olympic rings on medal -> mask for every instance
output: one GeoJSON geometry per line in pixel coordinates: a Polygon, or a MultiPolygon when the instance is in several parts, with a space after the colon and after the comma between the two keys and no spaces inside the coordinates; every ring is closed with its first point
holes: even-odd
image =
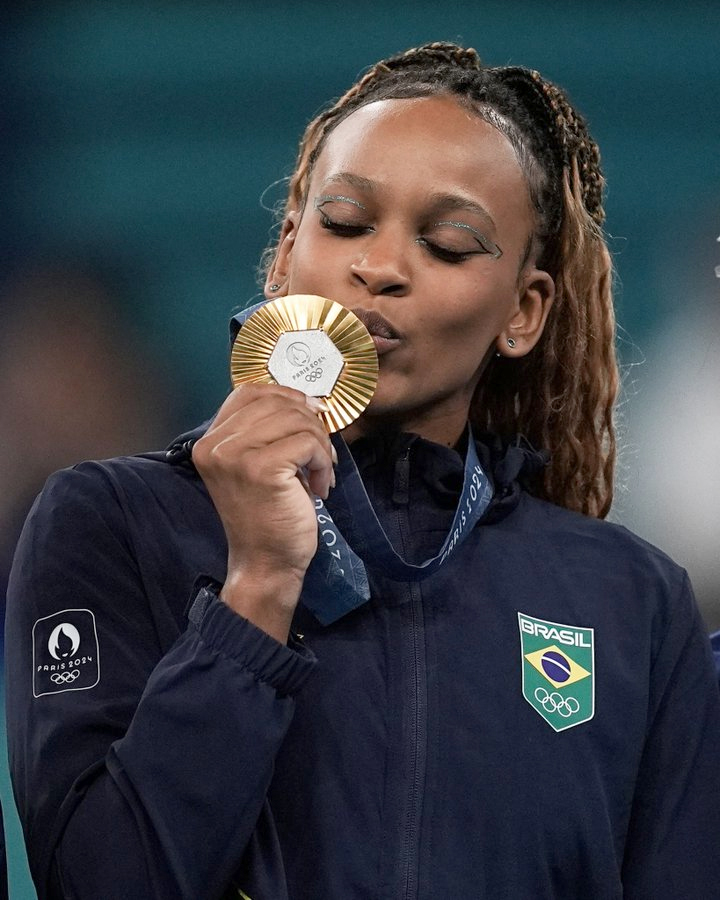
{"type": "Polygon", "coordinates": [[[305,380],[309,382],[315,382],[319,380],[323,375],[323,371],[320,367],[305,376],[305,380]]]}
{"type": "Polygon", "coordinates": [[[71,683],[78,678],[80,674],[79,670],[76,669],[71,671],[62,673],[53,673],[51,676],[51,680],[56,684],[62,684],[71,683]]]}
{"type": "Polygon", "coordinates": [[[545,711],[551,713],[556,712],[563,717],[567,718],[579,711],[580,705],[577,699],[571,696],[565,698],[558,692],[549,693],[544,687],[538,687],[534,693],[534,697],[542,706],[545,711]]]}

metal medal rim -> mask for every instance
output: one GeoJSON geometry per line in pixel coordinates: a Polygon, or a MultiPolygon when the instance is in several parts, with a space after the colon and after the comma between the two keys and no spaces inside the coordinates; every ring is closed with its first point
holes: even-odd
{"type": "Polygon", "coordinates": [[[331,392],[323,397],[328,410],[321,411],[319,415],[329,432],[340,431],[355,420],[365,410],[373,395],[378,381],[378,357],[371,335],[356,315],[335,301],[315,295],[290,295],[268,301],[249,317],[240,329],[233,344],[231,355],[231,376],[233,387],[252,382],[273,384],[277,383],[268,370],[269,359],[281,335],[289,332],[319,330],[324,331],[343,357],[343,368],[331,392]]]}

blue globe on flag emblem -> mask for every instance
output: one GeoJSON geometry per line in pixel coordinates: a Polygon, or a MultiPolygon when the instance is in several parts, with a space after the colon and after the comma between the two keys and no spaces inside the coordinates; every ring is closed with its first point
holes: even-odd
{"type": "Polygon", "coordinates": [[[546,675],[556,683],[563,683],[569,679],[571,675],[571,664],[567,657],[556,651],[546,651],[541,657],[540,662],[543,670],[546,675]]]}

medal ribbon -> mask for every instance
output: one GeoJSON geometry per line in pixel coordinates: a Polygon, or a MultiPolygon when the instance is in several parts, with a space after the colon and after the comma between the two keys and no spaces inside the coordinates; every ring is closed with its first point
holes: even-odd
{"type": "Polygon", "coordinates": [[[261,301],[241,311],[233,316],[230,321],[230,338],[232,342],[242,326],[251,315],[265,305],[271,301],[263,298],[261,301]]]}
{"type": "Polygon", "coordinates": [[[369,600],[370,592],[365,563],[393,581],[421,581],[435,573],[472,530],[487,509],[493,494],[492,484],[480,464],[472,434],[469,430],[462,491],[450,529],[437,555],[420,564],[410,564],[396,552],[376,515],[348,446],[339,433],[330,436],[338,456],[336,471],[337,486],[333,489],[332,502],[343,531],[337,526],[320,498],[315,501],[319,532],[318,550],[306,573],[302,597],[303,603],[323,625],[329,625],[369,600]]]}

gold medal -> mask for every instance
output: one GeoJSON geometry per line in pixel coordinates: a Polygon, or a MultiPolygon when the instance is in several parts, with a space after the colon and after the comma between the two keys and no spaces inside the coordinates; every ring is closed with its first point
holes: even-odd
{"type": "Polygon", "coordinates": [[[367,407],[376,388],[378,376],[378,358],[371,335],[355,314],[334,301],[316,295],[291,295],[272,300],[262,306],[248,318],[237,334],[231,353],[231,379],[234,387],[247,382],[278,384],[294,388],[308,395],[323,398],[328,408],[319,414],[329,432],[339,431],[356,419],[367,407]]]}

